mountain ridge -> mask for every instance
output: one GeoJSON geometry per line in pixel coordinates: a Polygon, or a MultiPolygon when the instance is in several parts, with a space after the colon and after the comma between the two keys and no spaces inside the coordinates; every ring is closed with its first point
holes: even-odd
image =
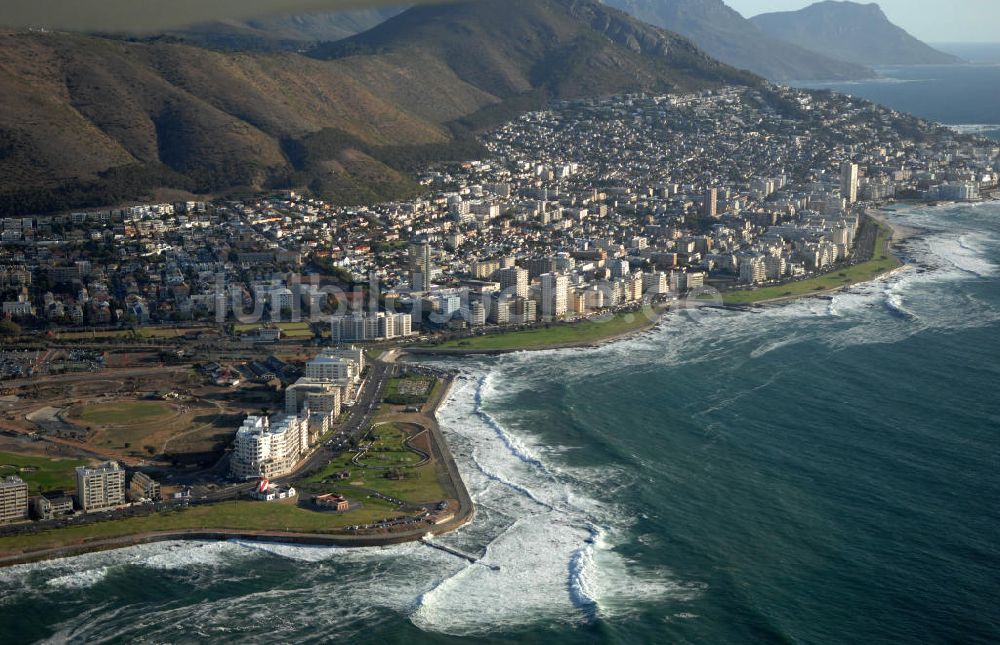
{"type": "Polygon", "coordinates": [[[547,98],[593,96],[635,91],[694,90],[730,84],[756,85],[762,79],[714,61],[683,38],[646,25],[592,0],[482,0],[470,3],[412,9],[363,34],[304,56],[295,52],[223,52],[165,39],[130,40],[55,33],[0,33],[0,212],[15,213],[100,205],[164,186],[201,193],[308,186],[342,204],[401,198],[415,188],[404,172],[414,165],[475,153],[469,132],[541,106],[547,98]],[[304,146],[309,155],[290,154],[304,146]]]}
{"type": "Polygon", "coordinates": [[[772,36],[836,59],[869,66],[888,65],[951,64],[960,62],[959,58],[939,51],[917,39],[900,27],[892,23],[877,3],[863,4],[847,1],[824,0],[796,11],[766,13],[751,18],[751,22],[772,36]]]}
{"type": "Polygon", "coordinates": [[[184,29],[171,30],[166,33],[197,45],[215,49],[263,51],[278,50],[299,50],[319,42],[335,41],[363,32],[404,11],[405,7],[381,8],[312,14],[268,16],[246,20],[229,20],[198,24],[184,29]]]}
{"type": "Polygon", "coordinates": [[[805,48],[772,37],[721,0],[603,0],[607,4],[622,10],[646,22],[688,37],[708,54],[725,63],[748,70],[775,81],[804,80],[856,80],[873,77],[875,73],[865,66],[833,59],[805,48]]]}

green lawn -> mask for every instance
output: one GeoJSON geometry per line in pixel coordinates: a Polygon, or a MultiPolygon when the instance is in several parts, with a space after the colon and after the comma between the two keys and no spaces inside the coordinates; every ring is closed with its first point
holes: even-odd
{"type": "Polygon", "coordinates": [[[443,349],[504,351],[526,350],[568,345],[592,343],[643,329],[652,325],[654,321],[647,315],[648,309],[642,312],[619,314],[602,319],[573,323],[554,323],[549,327],[469,338],[446,342],[435,347],[443,349]]]}
{"type": "Polygon", "coordinates": [[[93,330],[91,331],[59,332],[55,336],[60,340],[78,340],[126,338],[132,338],[134,334],[131,330],[93,330]]]}
{"type": "MultiPolygon", "coordinates": [[[[277,323],[275,326],[282,331],[282,337],[295,339],[296,338],[313,338],[313,333],[309,322],[299,322],[297,323],[288,322],[284,323],[277,323]]],[[[247,323],[245,324],[234,324],[234,331],[238,334],[258,329],[263,326],[263,323],[247,323]]]]}
{"type": "Polygon", "coordinates": [[[147,327],[140,327],[135,330],[130,329],[118,330],[99,330],[68,332],[61,332],[56,335],[62,340],[111,339],[116,338],[120,339],[137,337],[143,339],[171,339],[180,337],[188,333],[198,333],[212,331],[211,327],[195,327],[181,328],[149,326],[147,327]]]}
{"type": "Polygon", "coordinates": [[[419,376],[415,377],[397,378],[390,379],[386,387],[384,401],[391,404],[402,405],[415,405],[425,403],[433,392],[436,381],[433,377],[419,376]]]}
{"type": "Polygon", "coordinates": [[[377,439],[373,448],[359,461],[365,466],[375,469],[387,469],[399,467],[413,466],[423,460],[423,456],[406,448],[404,442],[407,436],[406,432],[391,424],[378,426],[372,433],[377,439]]]}
{"type": "Polygon", "coordinates": [[[876,256],[870,261],[809,279],[787,284],[751,290],[743,290],[723,294],[724,303],[730,305],[741,305],[783,298],[803,296],[815,293],[837,289],[872,280],[881,275],[901,266],[902,262],[894,256],[886,252],[890,230],[880,225],[876,245],[876,256]]]}
{"type": "Polygon", "coordinates": [[[205,327],[174,328],[162,327],[140,327],[137,334],[142,338],[177,338],[189,333],[199,333],[211,331],[211,328],[205,327]]]}
{"type": "Polygon", "coordinates": [[[91,541],[147,532],[189,529],[273,530],[306,533],[330,533],[351,525],[369,523],[402,514],[386,504],[365,499],[363,508],[343,514],[316,512],[300,508],[291,503],[270,503],[245,501],[224,503],[168,512],[150,516],[107,521],[89,525],[63,528],[32,535],[22,535],[0,538],[0,552],[40,549],[64,545],[79,544],[91,541]]]}
{"type": "Polygon", "coordinates": [[[339,491],[351,498],[358,498],[359,493],[351,493],[352,489],[370,489],[412,503],[436,502],[448,497],[439,479],[438,466],[433,462],[418,467],[381,461],[377,457],[382,454],[392,457],[403,457],[411,463],[418,463],[422,457],[411,451],[405,451],[402,447],[403,432],[390,424],[376,428],[375,433],[384,438],[378,445],[391,451],[387,453],[372,452],[362,463],[373,467],[363,468],[351,463],[354,453],[344,453],[321,472],[302,483],[314,487],[339,472],[347,470],[352,474],[349,480],[336,482],[339,491]],[[401,467],[406,477],[402,480],[392,480],[385,477],[390,468],[401,467]]]}
{"type": "Polygon", "coordinates": [[[0,478],[10,475],[17,475],[28,484],[30,493],[37,493],[42,491],[65,490],[73,490],[75,486],[75,477],[74,468],[88,464],[88,460],[55,459],[38,456],[28,456],[10,453],[0,453],[0,478]]]}
{"type": "Polygon", "coordinates": [[[95,405],[90,405],[83,408],[79,417],[83,422],[96,425],[133,425],[148,422],[163,417],[174,415],[174,409],[166,403],[154,401],[140,401],[95,405]]]}

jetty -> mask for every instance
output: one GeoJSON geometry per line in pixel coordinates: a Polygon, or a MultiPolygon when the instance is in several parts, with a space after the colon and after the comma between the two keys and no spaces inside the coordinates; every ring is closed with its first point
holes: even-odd
{"type": "MultiPolygon", "coordinates": [[[[481,564],[481,558],[464,552],[452,547],[441,544],[434,541],[428,536],[424,536],[419,540],[422,544],[460,558],[465,560],[473,564],[481,564]]],[[[497,565],[483,565],[494,571],[499,571],[500,567],[497,565]]]]}

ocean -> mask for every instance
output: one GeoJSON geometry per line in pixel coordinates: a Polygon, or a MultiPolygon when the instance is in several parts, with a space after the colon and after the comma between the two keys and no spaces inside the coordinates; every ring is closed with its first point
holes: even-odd
{"type": "Polygon", "coordinates": [[[891,221],[926,231],[904,243],[910,269],[826,299],[808,299],[754,313],[702,310],[674,312],[656,331],[601,347],[446,361],[463,372],[439,417],[479,511],[473,523],[439,541],[476,554],[499,571],[417,544],[369,550],[268,545],[244,541],[150,545],[0,570],[0,642],[299,643],[346,641],[381,643],[459,643],[469,639],[561,643],[1000,643],[1000,395],[1000,203],[899,210],[891,221]]]}
{"type": "Polygon", "coordinates": [[[880,78],[850,82],[804,82],[795,84],[802,87],[829,89],[866,99],[943,124],[961,126],[961,130],[977,132],[1000,140],[1000,45],[945,45],[941,48],[970,62],[966,64],[921,66],[892,66],[875,68],[880,78]]]}

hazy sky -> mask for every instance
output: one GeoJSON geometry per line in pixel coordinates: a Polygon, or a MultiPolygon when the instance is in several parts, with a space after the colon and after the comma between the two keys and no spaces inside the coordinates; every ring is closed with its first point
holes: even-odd
{"type": "MultiPolygon", "coordinates": [[[[1000,0],[876,0],[889,19],[922,40],[930,42],[1000,42],[1000,0]]],[[[812,4],[812,0],[726,0],[729,5],[747,17],[766,12],[796,10],[812,4]]]]}

